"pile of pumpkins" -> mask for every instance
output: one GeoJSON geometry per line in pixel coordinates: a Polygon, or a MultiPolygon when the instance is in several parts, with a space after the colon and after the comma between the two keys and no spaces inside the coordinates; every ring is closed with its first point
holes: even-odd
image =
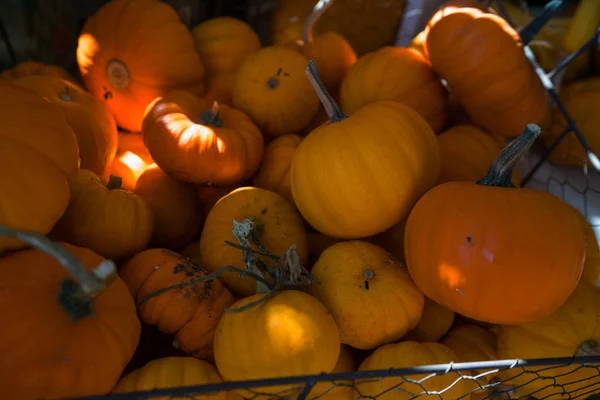
{"type": "MultiPolygon", "coordinates": [[[[473,1],[456,0],[439,10],[409,48],[385,46],[358,57],[344,36],[336,32],[312,32],[324,9],[316,8],[303,25],[302,37],[263,47],[249,24],[229,17],[211,18],[189,31],[170,6],[158,0],[110,0],[85,22],[76,51],[81,80],[58,67],[25,61],[0,77],[0,184],[0,307],[6,340],[0,342],[0,390],[7,399],[62,398],[324,373],[380,370],[457,362],[566,357],[600,354],[600,251],[592,229],[576,210],[549,193],[520,188],[515,165],[539,136],[548,143],[561,134],[566,122],[548,103],[544,88],[525,56],[518,34],[502,18],[473,1]],[[140,368],[128,368],[140,344],[141,327],[154,327],[171,340],[177,354],[146,361],[140,368]]],[[[510,397],[569,398],[598,382],[597,370],[565,366],[524,374],[519,370],[463,372],[472,379],[461,379],[454,373],[431,377],[418,384],[395,378],[317,383],[307,398],[350,399],[360,396],[408,399],[426,391],[443,391],[442,399],[483,398],[491,392],[480,387],[502,381],[495,389],[510,397]]],[[[565,102],[592,146],[599,146],[600,77],[591,77],[562,86],[565,102]]],[[[301,392],[298,384],[219,392],[216,398],[290,398],[301,392]]],[[[564,165],[582,165],[586,156],[570,140],[559,145],[553,160],[564,165]]]]}

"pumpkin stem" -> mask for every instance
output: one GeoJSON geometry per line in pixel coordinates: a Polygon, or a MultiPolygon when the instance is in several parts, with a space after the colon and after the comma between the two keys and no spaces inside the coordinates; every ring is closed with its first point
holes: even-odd
{"type": "Polygon", "coordinates": [[[600,344],[593,340],[589,340],[580,344],[578,348],[575,353],[575,357],[592,356],[600,356],[600,344]]]}
{"type": "Polygon", "coordinates": [[[306,20],[303,28],[302,39],[304,44],[308,43],[313,41],[313,28],[317,22],[329,7],[333,4],[334,0],[319,0],[306,20]]]}
{"type": "Polygon", "coordinates": [[[516,187],[511,183],[512,177],[513,169],[521,158],[522,158],[540,135],[541,129],[538,125],[532,124],[528,124],[521,134],[506,146],[491,165],[486,176],[478,181],[477,184],[487,186],[507,187],[505,188],[516,187]]]}
{"type": "Polygon", "coordinates": [[[109,190],[112,190],[121,189],[122,185],[122,178],[117,176],[111,175],[110,176],[108,182],[105,187],[109,190]]]}
{"type": "Polygon", "coordinates": [[[328,115],[332,123],[341,121],[347,118],[334,99],[329,93],[319,76],[316,61],[311,60],[305,70],[305,71],[313,87],[328,115]]]}
{"type": "Polygon", "coordinates": [[[200,116],[200,120],[203,125],[207,126],[222,127],[222,121],[219,116],[219,105],[217,101],[214,101],[212,107],[210,111],[205,111],[201,112],[200,116]]]}

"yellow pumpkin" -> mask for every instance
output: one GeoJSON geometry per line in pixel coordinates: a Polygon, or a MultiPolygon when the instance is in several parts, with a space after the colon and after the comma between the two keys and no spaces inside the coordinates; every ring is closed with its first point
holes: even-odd
{"type": "MultiPolygon", "coordinates": [[[[354,399],[353,385],[353,381],[340,381],[330,382],[324,381],[316,384],[311,391],[307,399],[314,400],[320,399],[327,400],[350,400],[354,399]]],[[[351,348],[341,344],[338,360],[331,373],[347,373],[354,372],[356,368],[352,353],[351,348]]]]}
{"type": "Polygon", "coordinates": [[[453,324],[455,315],[454,312],[439,304],[425,296],[424,306],[421,318],[415,328],[404,337],[405,340],[420,342],[437,342],[445,335],[453,324]]]}

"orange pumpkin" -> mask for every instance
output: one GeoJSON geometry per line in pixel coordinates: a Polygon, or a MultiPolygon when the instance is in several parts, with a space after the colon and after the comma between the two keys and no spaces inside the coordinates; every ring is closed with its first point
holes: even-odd
{"type": "Polygon", "coordinates": [[[311,62],[307,70],[317,92],[330,116],[331,122],[314,130],[300,143],[294,155],[291,172],[291,185],[294,201],[303,216],[311,226],[330,237],[339,238],[363,238],[382,232],[403,220],[417,199],[437,181],[439,170],[439,150],[433,131],[424,119],[415,111],[401,103],[389,101],[374,102],[367,105],[348,117],[342,113],[319,80],[315,62],[311,62]],[[388,184],[396,181],[396,185],[388,184]]]}
{"type": "Polygon", "coordinates": [[[261,46],[260,39],[252,27],[245,22],[235,18],[225,16],[211,18],[199,24],[191,30],[196,50],[201,56],[205,69],[208,89],[207,97],[220,103],[231,104],[231,94],[236,73],[245,57],[259,50],[261,46]]]}
{"type": "Polygon", "coordinates": [[[260,167],[254,178],[254,183],[256,187],[266,189],[277,193],[293,203],[293,199],[290,186],[290,170],[293,157],[295,150],[303,139],[297,135],[290,134],[281,136],[273,140],[266,146],[260,167]]]}
{"type": "Polygon", "coordinates": [[[404,260],[404,236],[406,220],[404,220],[393,226],[387,230],[367,239],[370,242],[380,246],[390,253],[399,260],[404,260]]]}
{"type": "Polygon", "coordinates": [[[88,18],[79,37],[77,52],[77,60],[83,81],[91,94],[108,105],[119,126],[130,131],[137,132],[141,131],[145,108],[156,98],[174,89],[187,89],[199,94],[204,94],[204,69],[199,55],[195,50],[192,36],[173,8],[166,3],[156,0],[126,0],[108,2],[101,7],[97,13],[88,18]]]}
{"type": "Polygon", "coordinates": [[[212,208],[220,199],[234,190],[238,188],[238,186],[214,187],[210,187],[202,185],[198,185],[196,189],[197,191],[197,196],[200,203],[204,212],[204,216],[207,216],[212,208]]]}
{"type": "Polygon", "coordinates": [[[130,152],[134,154],[140,158],[145,164],[149,165],[154,163],[150,155],[147,150],[143,140],[143,136],[139,133],[131,133],[119,130],[118,133],[118,137],[117,154],[121,155],[126,152],[130,152]]]}
{"type": "Polygon", "coordinates": [[[600,250],[597,237],[593,228],[583,215],[577,211],[577,215],[583,227],[586,240],[586,252],[585,261],[583,269],[583,273],[581,279],[595,286],[600,286],[600,250]]]}
{"type": "Polygon", "coordinates": [[[329,237],[319,232],[310,232],[307,234],[309,253],[309,261],[308,265],[311,269],[324,251],[331,246],[335,244],[340,242],[340,240],[329,237]]]}
{"type": "Polygon", "coordinates": [[[441,8],[431,19],[426,27],[425,52],[435,70],[448,84],[474,122],[492,133],[510,137],[518,135],[527,123],[541,123],[548,111],[548,107],[544,88],[525,55],[518,33],[501,17],[475,8],[450,6],[441,8]]]}
{"type": "MultiPolygon", "coordinates": [[[[28,90],[5,80],[0,80],[0,118],[2,125],[0,133],[0,184],[3,189],[2,201],[0,203],[0,224],[17,229],[25,229],[44,234],[48,234],[66,210],[70,199],[70,185],[76,181],[79,158],[77,139],[59,107],[28,90]]],[[[25,247],[24,243],[12,238],[0,238],[0,253],[25,247]]]]}
{"type": "Polygon", "coordinates": [[[49,65],[34,61],[25,61],[18,64],[12,68],[4,71],[0,75],[2,77],[11,80],[13,80],[29,76],[50,76],[59,78],[70,82],[78,86],[79,84],[76,79],[62,67],[54,65],[49,65]]]}
{"type": "Polygon", "coordinates": [[[0,280],[0,316],[5,328],[0,346],[0,384],[3,398],[10,399],[66,398],[107,394],[114,386],[133,355],[139,341],[141,328],[131,296],[123,282],[116,274],[115,265],[89,250],[68,244],[54,243],[43,236],[29,231],[17,231],[0,225],[0,236],[17,235],[34,248],[3,255],[0,259],[0,267],[3,271],[0,280]]]}
{"type": "Polygon", "coordinates": [[[144,161],[144,158],[131,151],[126,151],[117,155],[111,164],[108,170],[108,176],[116,176],[122,178],[121,188],[128,191],[133,191],[135,188],[138,180],[141,175],[152,163],[149,164],[144,161]]]}
{"type": "Polygon", "coordinates": [[[142,198],[120,188],[120,179],[113,176],[105,186],[93,172],[86,170],[80,170],[77,182],[72,189],[72,196],[71,201],[64,215],[58,222],[52,232],[53,237],[73,244],[86,247],[105,257],[118,260],[129,257],[144,249],[149,242],[152,233],[153,217],[151,209],[142,198]]]}
{"type": "Polygon", "coordinates": [[[409,106],[419,113],[430,125],[435,132],[441,131],[445,125],[447,117],[447,102],[448,94],[431,66],[430,62],[422,55],[412,49],[388,46],[362,57],[351,67],[342,84],[340,92],[341,108],[351,115],[367,104],[379,101],[397,101],[409,106]]]}
{"type": "MultiPolygon", "coordinates": [[[[325,382],[327,381],[317,383],[310,392],[308,399],[313,400],[321,399],[328,400],[354,400],[353,381],[345,381],[325,382]]],[[[338,360],[331,373],[347,373],[354,372],[356,368],[350,346],[341,345],[338,360]]]]}
{"type": "MultiPolygon", "coordinates": [[[[237,243],[232,231],[232,220],[240,222],[244,219],[252,217],[262,226],[260,239],[264,247],[273,254],[283,255],[292,245],[296,245],[296,250],[302,264],[305,264],[308,258],[308,249],[306,233],[301,217],[292,205],[281,196],[276,193],[255,187],[244,187],[233,191],[219,200],[210,211],[206,219],[200,240],[200,255],[202,264],[209,272],[214,272],[226,266],[234,266],[242,270],[246,268],[241,251],[226,244],[226,240],[237,243]]],[[[237,296],[249,296],[256,292],[256,281],[250,277],[240,278],[238,273],[228,272],[219,276],[225,285],[237,296]]],[[[269,262],[267,257],[261,256],[262,261],[269,262]]]]}
{"type": "Polygon", "coordinates": [[[121,267],[119,273],[135,299],[141,320],[150,325],[155,325],[164,333],[173,334],[180,348],[185,352],[198,358],[211,359],[213,352],[213,342],[216,326],[225,309],[234,303],[234,298],[218,279],[200,283],[174,290],[167,291],[142,302],[151,293],[171,286],[189,282],[207,276],[206,270],[191,260],[169,250],[154,248],[137,254],[121,267]]]}
{"type": "Polygon", "coordinates": [[[495,324],[520,324],[546,317],[563,304],[575,288],[581,276],[585,257],[585,238],[577,216],[572,208],[550,193],[529,189],[516,189],[510,182],[512,169],[517,161],[532,144],[540,133],[539,127],[530,124],[519,137],[508,145],[493,163],[487,175],[477,182],[449,182],[434,188],[424,195],[413,208],[406,224],[405,241],[406,262],[412,278],[425,295],[444,306],[467,317],[495,324]]]}
{"type": "Polygon", "coordinates": [[[298,132],[307,126],[317,111],[319,102],[307,78],[304,73],[304,69],[309,60],[301,54],[285,46],[269,46],[245,58],[236,76],[232,97],[233,105],[248,114],[258,125],[265,135],[276,136],[298,132]]]}
{"type": "Polygon", "coordinates": [[[200,251],[199,240],[194,240],[180,250],[179,253],[183,256],[192,260],[199,265],[201,264],[200,251]]]}
{"type": "Polygon", "coordinates": [[[204,216],[197,204],[196,189],[191,185],[187,185],[174,179],[162,171],[159,167],[154,164],[145,170],[138,180],[134,193],[146,201],[152,212],[154,219],[152,236],[150,242],[155,247],[164,247],[172,249],[178,249],[191,241],[199,230],[204,216]]]}
{"type": "Polygon", "coordinates": [[[14,82],[33,91],[60,107],[67,121],[77,136],[81,161],[80,167],[91,171],[99,175],[104,175],[115,156],[117,148],[117,129],[116,124],[108,108],[101,102],[97,100],[78,86],[55,76],[30,75],[18,79],[14,82]]]}
{"type": "Polygon", "coordinates": [[[238,110],[225,105],[210,104],[208,101],[183,91],[174,91],[155,101],[149,109],[143,123],[143,135],[146,146],[153,159],[160,168],[178,180],[200,184],[209,183],[219,186],[229,185],[243,181],[252,176],[259,166],[263,151],[263,138],[261,133],[248,116],[238,110]]]}
{"type": "Polygon", "coordinates": [[[446,308],[426,297],[424,299],[424,308],[420,320],[413,330],[409,332],[404,338],[403,340],[421,342],[437,342],[446,334],[453,324],[455,316],[454,312],[446,308]]]}
{"type": "Polygon", "coordinates": [[[349,241],[335,244],[325,250],[312,268],[313,278],[312,293],[332,314],[339,329],[341,342],[358,349],[369,350],[398,340],[417,326],[423,311],[423,295],[411,280],[407,271],[398,260],[378,246],[363,241],[349,241]],[[403,316],[398,318],[388,318],[389,313],[397,313],[403,316]]]}

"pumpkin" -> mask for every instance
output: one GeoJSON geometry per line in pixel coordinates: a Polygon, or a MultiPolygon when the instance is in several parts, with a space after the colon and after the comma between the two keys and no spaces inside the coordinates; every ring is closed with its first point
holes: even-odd
{"type": "Polygon", "coordinates": [[[351,239],[368,237],[388,229],[403,220],[420,195],[435,184],[439,173],[439,152],[433,131],[424,119],[415,111],[400,102],[381,101],[368,104],[349,117],[344,115],[319,81],[315,63],[311,62],[307,71],[332,121],[314,130],[300,143],[294,155],[291,171],[291,187],[295,204],[311,226],[330,237],[351,239]],[[397,181],[397,186],[388,184],[397,181]]]}
{"type": "MultiPolygon", "coordinates": [[[[598,356],[600,352],[600,293],[598,288],[582,281],[569,298],[559,309],[545,318],[536,321],[514,326],[500,326],[496,329],[498,356],[502,359],[529,359],[583,356],[598,356]]],[[[557,366],[527,367],[529,374],[523,374],[520,369],[500,371],[500,376],[506,386],[516,388],[519,398],[531,393],[538,398],[566,399],[577,393],[585,393],[586,397],[599,393],[600,378],[595,367],[583,367],[578,364],[568,365],[557,366]],[[562,392],[566,389],[567,393],[562,392]]]]}
{"type": "Polygon", "coordinates": [[[234,303],[234,298],[218,279],[198,283],[192,286],[187,286],[161,293],[152,297],[147,297],[157,291],[175,285],[179,285],[203,278],[207,275],[206,270],[191,260],[167,249],[153,248],[137,254],[121,267],[119,273],[135,299],[140,317],[144,323],[157,326],[160,331],[174,335],[179,347],[186,353],[198,358],[209,359],[213,356],[213,342],[216,326],[225,309],[234,303]]]}
{"type": "Polygon", "coordinates": [[[370,243],[359,241],[348,241],[335,244],[325,250],[311,270],[314,280],[312,287],[312,293],[332,314],[339,329],[341,342],[358,349],[369,350],[398,340],[417,326],[423,311],[423,295],[411,280],[409,274],[400,262],[383,249],[370,243]],[[387,318],[386,315],[397,313],[398,318],[387,318]]]}
{"type": "MultiPolygon", "coordinates": [[[[131,371],[120,380],[112,393],[126,393],[162,389],[179,388],[189,386],[196,386],[212,384],[222,384],[224,381],[214,366],[205,361],[196,359],[191,357],[166,357],[153,360],[138,369],[131,371]]],[[[242,399],[235,392],[229,391],[221,391],[215,394],[190,396],[186,398],[193,399],[239,400],[242,399]]]]}
{"type": "Polygon", "coordinates": [[[33,75],[16,79],[15,83],[33,91],[60,107],[67,121],[75,133],[79,146],[79,151],[81,160],[80,167],[91,171],[99,175],[104,175],[115,156],[117,148],[117,129],[116,124],[108,108],[102,103],[76,85],[55,76],[44,76],[33,75]]]}
{"type": "Polygon", "coordinates": [[[290,134],[277,137],[266,146],[260,167],[254,178],[254,183],[256,187],[266,189],[277,193],[293,203],[293,198],[291,193],[289,176],[293,157],[295,150],[303,139],[297,135],[290,134]]]}
{"type": "Polygon", "coordinates": [[[511,142],[499,155],[484,178],[476,182],[449,182],[436,187],[425,194],[412,209],[407,221],[405,235],[405,256],[410,275],[424,294],[440,304],[464,316],[489,323],[502,324],[521,324],[548,316],[564,303],[574,289],[581,276],[585,255],[585,237],[577,216],[572,208],[550,193],[529,189],[516,189],[510,182],[513,166],[540,134],[539,126],[529,125],[518,138],[511,142]]]}
{"type": "Polygon", "coordinates": [[[153,103],[144,119],[143,130],[144,143],[153,159],[160,168],[178,180],[199,184],[209,183],[219,186],[229,185],[243,181],[252,176],[259,166],[263,151],[263,136],[250,118],[242,112],[226,105],[211,104],[205,100],[185,91],[173,91],[153,103]]]}
{"type": "Polygon", "coordinates": [[[586,253],[582,276],[581,279],[595,286],[600,286],[600,249],[598,243],[597,237],[593,228],[583,215],[577,211],[576,213],[583,228],[586,239],[586,253]]]}
{"type": "Polygon", "coordinates": [[[130,152],[134,154],[138,157],[147,165],[153,164],[154,162],[151,157],[147,150],[143,140],[143,136],[139,133],[131,133],[119,130],[118,133],[118,137],[117,154],[122,154],[126,152],[130,152]]]}
{"type": "Polygon", "coordinates": [[[146,247],[151,237],[153,224],[153,218],[152,211],[145,200],[134,194],[120,188],[120,178],[112,177],[106,185],[93,172],[86,170],[80,170],[76,184],[72,188],[71,201],[64,215],[58,222],[52,232],[53,237],[63,241],[88,248],[107,258],[120,260],[132,256],[146,247]]]}
{"type": "Polygon", "coordinates": [[[0,346],[0,383],[3,398],[15,399],[66,398],[107,394],[114,386],[133,355],[139,341],[141,328],[131,296],[123,282],[116,274],[114,264],[90,250],[68,244],[52,242],[42,235],[28,231],[19,231],[0,225],[0,236],[17,236],[35,248],[3,255],[0,259],[0,266],[3,272],[0,278],[0,315],[5,328],[0,346]]]}
{"type": "Polygon", "coordinates": [[[1,77],[11,80],[13,80],[28,76],[50,76],[59,78],[68,81],[78,86],[77,80],[68,72],[63,68],[59,66],[45,64],[34,61],[25,61],[19,63],[12,68],[4,71],[0,74],[1,77]]]}
{"type": "Polygon", "coordinates": [[[283,46],[270,46],[252,54],[245,58],[236,76],[233,89],[232,100],[234,106],[248,114],[258,125],[261,130],[265,135],[276,136],[298,132],[305,128],[316,113],[319,105],[318,99],[303,71],[309,60],[305,56],[290,48],[283,46]]]}
{"type": "Polygon", "coordinates": [[[191,30],[196,50],[200,55],[204,65],[208,89],[207,97],[221,103],[230,104],[234,78],[244,58],[260,49],[261,45],[259,37],[252,27],[245,22],[235,18],[225,16],[208,19],[195,27],[191,30]]]}
{"type": "Polygon", "coordinates": [[[179,253],[183,256],[192,260],[196,263],[200,265],[201,261],[200,255],[200,251],[199,240],[194,240],[180,250],[179,253]]]}
{"type": "Polygon", "coordinates": [[[454,312],[444,307],[425,296],[422,315],[417,325],[404,338],[403,340],[421,342],[437,342],[446,334],[453,324],[455,315],[454,312]]]}
{"type": "MultiPolygon", "coordinates": [[[[500,142],[484,131],[477,127],[472,125],[457,125],[442,132],[438,137],[438,142],[440,151],[441,165],[441,170],[438,182],[440,184],[453,181],[467,181],[474,182],[484,176],[492,163],[502,150],[503,146],[500,142]]],[[[516,186],[520,184],[518,171],[515,169],[512,175],[512,183],[516,186]]]]}
{"type": "MultiPolygon", "coordinates": [[[[255,218],[261,229],[260,241],[267,250],[276,255],[282,255],[294,244],[301,263],[305,264],[308,258],[308,249],[306,233],[301,217],[292,205],[277,193],[254,187],[243,187],[235,190],[220,199],[208,213],[200,239],[200,250],[201,264],[212,273],[226,266],[231,266],[244,270],[246,266],[243,259],[241,250],[227,245],[225,241],[237,242],[232,232],[232,220],[240,222],[247,218],[255,218]]],[[[237,296],[249,296],[255,293],[257,288],[255,280],[249,277],[240,279],[237,272],[226,272],[219,277],[226,286],[237,296]]],[[[260,259],[268,263],[268,258],[261,255],[260,259]]]]}
{"type": "Polygon", "coordinates": [[[187,185],[172,178],[154,164],[145,170],[138,180],[134,193],[145,201],[151,209],[153,216],[153,230],[150,242],[153,247],[164,247],[172,249],[178,249],[191,241],[199,230],[204,216],[197,204],[196,189],[191,185],[187,185]]]}
{"type": "Polygon", "coordinates": [[[342,84],[340,91],[341,108],[351,115],[367,104],[379,101],[397,101],[409,106],[419,113],[430,125],[434,132],[440,132],[445,125],[447,117],[447,102],[448,94],[431,66],[430,62],[422,55],[412,49],[387,46],[362,57],[351,67],[342,84]]]}
{"type": "MultiPolygon", "coordinates": [[[[354,400],[353,381],[340,381],[328,382],[326,381],[317,383],[310,392],[308,399],[315,400],[319,399],[330,400],[354,400]]],[[[356,370],[355,364],[352,353],[351,348],[341,344],[338,360],[331,373],[350,373],[356,370]]]]}
{"type": "MultiPolygon", "coordinates": [[[[66,209],[70,199],[70,185],[76,180],[79,158],[77,139],[75,135],[58,106],[30,91],[5,80],[0,80],[0,118],[3,122],[0,132],[0,184],[3,189],[2,201],[0,205],[0,225],[5,225],[17,229],[23,229],[45,234],[49,233],[66,209]]],[[[25,247],[24,243],[12,238],[0,238],[0,253],[25,247]]]]}
{"type": "MultiPolygon", "coordinates": [[[[357,380],[355,384],[356,390],[364,397],[376,397],[382,400],[405,400],[417,398],[424,391],[439,391],[447,389],[441,398],[448,399],[457,399],[468,392],[468,387],[466,381],[461,379],[457,373],[452,372],[437,376],[429,376],[429,374],[417,374],[404,377],[394,377],[390,378],[357,380]],[[396,386],[397,390],[391,390],[396,386]]],[[[408,341],[385,345],[379,348],[364,360],[360,366],[358,371],[382,370],[392,368],[413,368],[417,366],[443,364],[457,361],[458,357],[451,349],[441,343],[420,343],[408,341]]]]}
{"type": "Polygon", "coordinates": [[[141,175],[152,163],[149,164],[144,161],[144,158],[131,151],[126,151],[117,155],[109,167],[107,175],[120,177],[122,179],[121,188],[128,191],[132,191],[135,189],[138,180],[141,175]]]}
{"type": "Polygon", "coordinates": [[[319,258],[324,251],[331,246],[335,244],[340,242],[340,240],[328,237],[320,232],[310,232],[307,234],[309,253],[309,261],[308,265],[312,268],[319,258]]]}
{"type": "Polygon", "coordinates": [[[186,89],[198,94],[204,94],[204,71],[202,62],[194,47],[193,39],[188,29],[181,21],[175,10],[166,3],[156,0],[125,0],[106,3],[93,15],[87,19],[78,40],[77,60],[83,81],[92,95],[107,104],[114,116],[118,126],[133,132],[140,132],[146,107],[157,97],[176,89],[186,89]]]}
{"type": "Polygon", "coordinates": [[[198,185],[196,190],[198,199],[201,205],[205,216],[207,216],[210,211],[215,204],[223,197],[228,194],[232,191],[238,188],[238,186],[214,187],[210,187],[202,185],[198,185]]]}
{"type": "Polygon", "coordinates": [[[455,93],[466,111],[476,124],[495,134],[511,137],[517,136],[527,123],[541,123],[548,111],[544,88],[524,53],[518,33],[501,17],[475,8],[446,6],[440,9],[431,19],[426,27],[425,52],[433,68],[455,93]]]}
{"type": "Polygon", "coordinates": [[[368,241],[377,245],[383,248],[399,260],[404,260],[404,236],[406,220],[404,220],[393,226],[387,230],[367,239],[368,241]]]}
{"type": "MultiPolygon", "coordinates": [[[[214,340],[214,353],[216,365],[223,378],[228,381],[259,379],[307,375],[331,372],[339,359],[340,345],[339,333],[333,318],[326,309],[317,299],[301,291],[288,290],[276,293],[266,300],[254,307],[235,313],[225,313],[218,324],[214,340]]],[[[297,385],[282,385],[283,386],[253,388],[252,392],[241,389],[237,392],[246,397],[263,399],[268,397],[287,397],[297,394],[297,385]],[[255,392],[263,394],[256,396],[255,392]]],[[[231,308],[243,307],[261,298],[264,294],[256,294],[236,302],[231,308]]]]}
{"type": "MultiPolygon", "coordinates": [[[[596,133],[600,127],[600,116],[598,112],[598,105],[600,101],[600,77],[592,77],[563,87],[560,98],[594,153],[600,154],[600,136],[596,133]]],[[[581,166],[589,163],[586,151],[579,142],[574,132],[569,132],[560,142],[550,155],[551,161],[559,165],[572,166],[581,166]]],[[[561,111],[557,108],[553,113],[553,121],[547,133],[543,137],[547,145],[551,146],[569,126],[561,111]]]]}

